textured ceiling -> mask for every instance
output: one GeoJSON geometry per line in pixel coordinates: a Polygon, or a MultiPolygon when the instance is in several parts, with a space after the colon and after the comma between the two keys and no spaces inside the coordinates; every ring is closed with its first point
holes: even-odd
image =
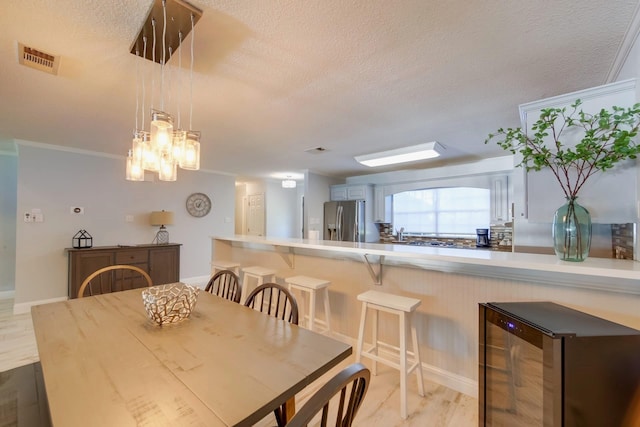
{"type": "MultiPolygon", "coordinates": [[[[346,176],[386,171],[357,165],[352,156],[437,140],[448,149],[442,160],[414,165],[421,167],[504,155],[499,148],[482,143],[488,133],[502,126],[518,126],[518,104],[603,84],[616,77],[611,71],[637,7],[639,0],[582,0],[526,1],[340,0],[192,0],[204,13],[195,30],[193,128],[202,131],[203,169],[260,177],[308,170],[325,175],[346,176]],[[320,146],[328,149],[322,154],[310,154],[304,150],[320,146]]],[[[0,139],[21,139],[121,155],[126,155],[136,116],[136,57],[128,52],[153,0],[1,0],[0,9],[0,139]],[[61,57],[59,73],[56,77],[17,64],[17,41],[61,57]]],[[[181,105],[182,128],[189,127],[188,77],[189,49],[183,50],[183,77],[176,72],[177,54],[166,69],[168,105],[181,105]]],[[[147,60],[142,72],[151,68],[147,60]]]]}

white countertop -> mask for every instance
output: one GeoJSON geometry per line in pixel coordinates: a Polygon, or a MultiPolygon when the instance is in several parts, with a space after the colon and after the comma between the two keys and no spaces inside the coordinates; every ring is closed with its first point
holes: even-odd
{"type": "Polygon", "coordinates": [[[591,288],[627,292],[640,293],[640,262],[605,258],[589,258],[582,262],[573,262],[563,261],[552,255],[516,253],[486,250],[389,244],[344,242],[289,238],[278,238],[238,235],[226,237],[213,235],[212,239],[248,244],[259,244],[360,255],[384,256],[385,258],[402,260],[402,262],[443,271],[498,277],[506,277],[552,284],[586,285],[591,288]]]}

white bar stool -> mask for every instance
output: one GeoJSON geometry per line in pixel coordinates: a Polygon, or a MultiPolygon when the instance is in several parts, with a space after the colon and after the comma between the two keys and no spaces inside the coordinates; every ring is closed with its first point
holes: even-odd
{"type": "MultiPolygon", "coordinates": [[[[331,329],[330,324],[330,308],[328,288],[331,282],[326,280],[301,275],[287,278],[285,281],[288,285],[289,291],[292,292],[297,291],[301,292],[304,301],[303,304],[299,304],[299,308],[302,308],[306,305],[307,295],[309,300],[308,313],[303,313],[302,318],[308,319],[307,327],[311,330],[316,330],[315,323],[325,326],[323,332],[330,333],[331,329]],[[316,319],[316,295],[320,290],[324,303],[324,320],[316,319]]],[[[304,311],[308,310],[304,308],[304,311]]]]}
{"type": "Polygon", "coordinates": [[[252,290],[264,283],[275,282],[275,278],[276,270],[271,269],[259,266],[250,266],[242,269],[243,274],[242,287],[242,296],[241,300],[244,305],[246,298],[250,292],[252,290]],[[249,281],[255,281],[255,285],[249,291],[249,281]]]}
{"type": "Polygon", "coordinates": [[[239,262],[223,260],[215,260],[211,262],[211,275],[213,276],[217,271],[226,270],[230,270],[234,272],[239,278],[240,274],[240,264],[239,262]]]}
{"type": "Polygon", "coordinates": [[[377,375],[377,362],[383,363],[400,371],[400,393],[401,415],[402,419],[407,419],[407,377],[416,369],[419,395],[424,397],[423,375],[416,329],[412,319],[414,311],[422,302],[418,299],[412,298],[376,291],[368,291],[358,295],[357,299],[362,302],[362,308],[356,354],[356,362],[360,362],[362,356],[373,360],[372,374],[377,375]],[[378,311],[399,315],[399,348],[378,340],[378,311]],[[366,350],[363,349],[365,324],[368,309],[373,310],[373,326],[372,347],[366,350]],[[382,357],[377,353],[380,346],[399,352],[399,363],[386,357],[382,357]],[[407,351],[406,338],[409,327],[411,331],[413,352],[407,351]],[[408,360],[407,355],[411,355],[413,360],[408,360]]]}

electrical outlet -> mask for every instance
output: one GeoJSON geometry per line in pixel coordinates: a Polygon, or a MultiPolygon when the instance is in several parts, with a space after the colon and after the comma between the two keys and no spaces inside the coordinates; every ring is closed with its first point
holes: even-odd
{"type": "Polygon", "coordinates": [[[24,222],[34,222],[34,215],[31,214],[31,212],[25,212],[24,215],[24,222]]]}
{"type": "Polygon", "coordinates": [[[126,215],[125,218],[125,222],[134,222],[134,216],[132,215],[126,215]]]}
{"type": "Polygon", "coordinates": [[[84,213],[84,208],[82,207],[70,207],[70,213],[72,214],[83,215],[84,213]]]}
{"type": "Polygon", "coordinates": [[[38,222],[39,223],[44,222],[44,217],[42,213],[35,213],[37,214],[32,214],[32,216],[34,220],[34,222],[38,222]]]}

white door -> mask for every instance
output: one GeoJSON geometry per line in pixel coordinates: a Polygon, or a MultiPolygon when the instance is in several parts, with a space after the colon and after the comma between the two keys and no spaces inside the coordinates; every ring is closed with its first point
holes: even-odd
{"type": "Polygon", "coordinates": [[[247,234],[250,235],[263,236],[265,233],[265,217],[264,198],[264,194],[248,195],[248,203],[247,234]]]}

